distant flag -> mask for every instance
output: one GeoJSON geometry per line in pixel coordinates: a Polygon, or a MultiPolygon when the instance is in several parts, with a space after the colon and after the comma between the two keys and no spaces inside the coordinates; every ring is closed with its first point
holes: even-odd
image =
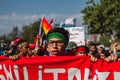
{"type": "Polygon", "coordinates": [[[69,18],[65,20],[65,25],[68,26],[75,27],[76,23],[76,19],[74,18],[69,18]]]}
{"type": "MultiPolygon", "coordinates": [[[[40,34],[42,39],[45,40],[46,38],[46,34],[47,36],[48,31],[52,29],[52,27],[45,17],[44,16],[41,20],[41,22],[39,28],[39,34],[40,34]]],[[[34,43],[36,44],[40,44],[39,43],[37,40],[37,36],[35,36],[34,39],[34,43]]],[[[36,45],[36,46],[37,46],[38,45],[36,45]]]]}
{"type": "Polygon", "coordinates": [[[50,20],[50,24],[51,24],[57,19],[53,18],[50,20]]]}
{"type": "Polygon", "coordinates": [[[43,28],[44,34],[47,35],[48,31],[52,29],[52,27],[46,19],[44,16],[42,19],[41,28],[43,28]]]}
{"type": "Polygon", "coordinates": [[[60,28],[62,28],[64,24],[62,21],[60,24],[60,28]]]}

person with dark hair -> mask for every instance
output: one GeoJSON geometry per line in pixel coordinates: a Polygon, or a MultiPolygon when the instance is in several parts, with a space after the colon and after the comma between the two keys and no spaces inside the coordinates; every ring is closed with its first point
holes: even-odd
{"type": "Polygon", "coordinates": [[[99,56],[97,49],[97,47],[95,43],[91,43],[90,48],[90,50],[89,54],[91,57],[91,61],[96,62],[98,60],[99,56]]]}
{"type": "Polygon", "coordinates": [[[110,56],[109,52],[105,50],[105,48],[101,46],[98,46],[98,51],[99,57],[100,59],[104,59],[108,57],[109,56],[110,56]]]}
{"type": "Polygon", "coordinates": [[[87,56],[88,55],[88,51],[89,51],[87,47],[83,45],[82,45],[78,47],[77,46],[76,53],[75,52],[76,56],[87,56]]]}
{"type": "Polygon", "coordinates": [[[75,56],[76,49],[77,47],[77,43],[73,41],[70,41],[67,46],[66,48],[66,52],[67,54],[65,55],[70,56],[75,56]]]}
{"type": "Polygon", "coordinates": [[[47,56],[61,56],[65,55],[65,48],[66,48],[69,41],[69,32],[63,28],[54,28],[50,30],[47,35],[47,49],[48,53],[47,56]]]}
{"type": "MultiPolygon", "coordinates": [[[[50,35],[52,35],[57,34],[57,35],[60,34],[62,34],[58,37],[62,36],[65,37],[66,43],[64,44],[68,44],[69,40],[69,36],[70,36],[69,32],[63,28],[54,28],[50,30],[47,35],[47,39],[49,39],[50,35]]],[[[53,37],[54,37],[54,36],[53,35],[53,37]]],[[[56,35],[55,35],[55,36],[56,36],[56,35]]]]}

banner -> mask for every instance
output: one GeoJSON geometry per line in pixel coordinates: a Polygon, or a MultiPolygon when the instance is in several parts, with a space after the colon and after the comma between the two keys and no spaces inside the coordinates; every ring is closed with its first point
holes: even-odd
{"type": "Polygon", "coordinates": [[[98,62],[92,62],[90,61],[90,57],[86,56],[61,56],[57,57],[53,56],[50,57],[46,56],[36,57],[24,58],[18,59],[20,60],[13,61],[6,57],[2,57],[1,55],[0,60],[0,80],[119,80],[120,78],[120,63],[119,59],[117,62],[112,62],[108,63],[108,62],[101,60],[96,61],[98,62]]]}
{"type": "Polygon", "coordinates": [[[69,41],[73,41],[77,43],[78,46],[83,45],[85,45],[85,40],[84,42],[85,38],[84,27],[65,27],[65,29],[69,31],[70,35],[69,41]]]}
{"type": "Polygon", "coordinates": [[[76,56],[70,57],[50,57],[44,56],[46,57],[36,57],[26,58],[22,58],[16,61],[13,61],[7,58],[0,57],[0,80],[88,80],[89,71],[90,65],[90,61],[88,57],[74,57],[76,56]]]}
{"type": "Polygon", "coordinates": [[[115,62],[107,62],[103,60],[98,60],[98,61],[94,63],[95,62],[91,62],[91,76],[92,80],[120,80],[120,60],[119,60],[115,62]]]}

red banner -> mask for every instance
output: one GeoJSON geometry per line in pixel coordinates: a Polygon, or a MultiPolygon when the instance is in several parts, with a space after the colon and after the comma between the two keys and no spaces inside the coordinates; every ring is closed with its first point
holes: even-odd
{"type": "Polygon", "coordinates": [[[120,78],[120,60],[119,60],[115,62],[107,62],[103,60],[98,60],[98,61],[94,63],[92,61],[91,64],[91,74],[92,80],[119,80],[120,78]]]}
{"type": "Polygon", "coordinates": [[[90,57],[86,56],[81,57],[79,56],[62,56],[57,57],[53,56],[53,57],[44,56],[38,57],[22,58],[18,60],[14,61],[10,60],[9,58],[3,57],[1,55],[0,60],[0,80],[119,80],[120,78],[120,61],[114,62],[109,63],[105,61],[99,60],[96,62],[95,63],[91,62],[90,61],[90,57]]]}

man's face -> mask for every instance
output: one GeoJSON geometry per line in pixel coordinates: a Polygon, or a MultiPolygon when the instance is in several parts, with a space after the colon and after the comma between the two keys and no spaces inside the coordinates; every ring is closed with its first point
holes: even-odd
{"type": "Polygon", "coordinates": [[[27,45],[28,46],[24,46],[20,48],[20,52],[22,56],[27,55],[25,54],[29,54],[28,53],[29,46],[27,45]]]}
{"type": "Polygon", "coordinates": [[[95,46],[91,46],[90,49],[90,51],[94,53],[96,51],[96,47],[95,46]]]}
{"type": "Polygon", "coordinates": [[[63,55],[66,47],[65,42],[64,44],[63,40],[57,38],[53,38],[49,40],[48,43],[48,48],[47,49],[49,53],[53,56],[58,56],[63,55]]]}

